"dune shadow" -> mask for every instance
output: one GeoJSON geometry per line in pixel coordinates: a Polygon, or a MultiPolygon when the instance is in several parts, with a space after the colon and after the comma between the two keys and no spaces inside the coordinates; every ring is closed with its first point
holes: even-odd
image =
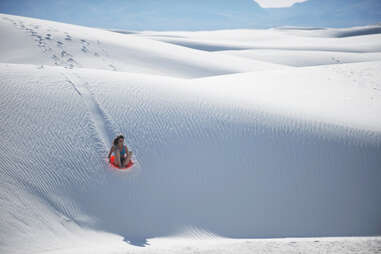
{"type": "Polygon", "coordinates": [[[138,32],[131,31],[117,30],[109,30],[109,31],[122,34],[138,34],[138,32]]]}
{"type": "Polygon", "coordinates": [[[149,245],[150,245],[147,240],[146,238],[130,238],[124,237],[123,241],[129,244],[139,247],[145,247],[149,245]]]}
{"type": "Polygon", "coordinates": [[[175,41],[162,39],[161,41],[172,44],[189,48],[199,50],[211,52],[217,51],[234,50],[246,50],[251,49],[250,47],[246,47],[229,45],[223,45],[211,44],[200,42],[180,41],[175,41]]]}
{"type": "Polygon", "coordinates": [[[368,35],[377,34],[381,33],[381,27],[369,27],[371,28],[366,28],[354,30],[350,30],[343,32],[336,37],[340,38],[346,37],[359,36],[368,35]]]}

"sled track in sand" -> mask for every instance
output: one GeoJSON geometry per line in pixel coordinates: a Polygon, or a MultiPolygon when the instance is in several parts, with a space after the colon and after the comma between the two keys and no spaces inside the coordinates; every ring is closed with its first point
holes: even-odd
{"type": "MultiPolygon", "coordinates": [[[[62,73],[66,80],[73,88],[83,101],[86,104],[91,121],[93,122],[96,133],[99,140],[103,145],[97,148],[100,153],[108,153],[108,150],[112,143],[115,136],[121,134],[120,127],[116,127],[117,125],[103,110],[91,91],[90,87],[88,82],[81,81],[81,77],[76,73],[72,73],[71,75],[62,73]]],[[[135,163],[134,168],[140,168],[140,165],[136,158],[134,153],[133,158],[135,163]]]]}
{"type": "Polygon", "coordinates": [[[96,130],[100,139],[104,145],[104,149],[107,150],[107,148],[112,142],[112,138],[116,135],[115,130],[113,130],[111,126],[110,121],[103,111],[100,106],[91,93],[88,86],[88,82],[81,82],[79,75],[75,74],[70,76],[66,74],[63,74],[67,82],[71,84],[73,88],[83,100],[86,105],[88,109],[96,130]]]}

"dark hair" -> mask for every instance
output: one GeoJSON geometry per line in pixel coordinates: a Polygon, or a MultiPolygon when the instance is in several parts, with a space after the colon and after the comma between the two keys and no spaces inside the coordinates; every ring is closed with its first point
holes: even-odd
{"type": "Polygon", "coordinates": [[[115,146],[118,145],[119,139],[124,139],[124,136],[122,135],[120,135],[116,137],[113,142],[115,146]]]}

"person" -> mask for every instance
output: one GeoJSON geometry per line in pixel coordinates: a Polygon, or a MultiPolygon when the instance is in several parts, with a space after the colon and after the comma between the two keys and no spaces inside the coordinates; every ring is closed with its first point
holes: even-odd
{"type": "Polygon", "coordinates": [[[114,139],[113,144],[109,152],[108,156],[109,160],[113,152],[115,156],[114,164],[120,168],[125,168],[128,163],[131,159],[132,155],[132,152],[128,150],[127,146],[125,145],[124,144],[124,137],[123,135],[119,135],[114,139]]]}

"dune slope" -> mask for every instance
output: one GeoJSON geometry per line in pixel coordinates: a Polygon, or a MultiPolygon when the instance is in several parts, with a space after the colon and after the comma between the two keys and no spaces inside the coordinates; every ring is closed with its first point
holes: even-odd
{"type": "Polygon", "coordinates": [[[136,36],[131,36],[99,29],[90,28],[43,20],[0,14],[0,30],[8,36],[0,45],[0,62],[28,64],[53,65],[71,68],[89,68],[152,74],[185,78],[191,78],[270,69],[283,69],[285,66],[248,59],[244,59],[234,56],[221,55],[216,57],[209,52],[191,49],[136,36]]]}
{"type": "MultiPolygon", "coordinates": [[[[276,108],[268,109],[243,100],[238,104],[235,96],[227,97],[218,90],[197,85],[192,90],[185,80],[142,75],[89,70],[71,71],[60,67],[39,69],[35,66],[15,65],[1,65],[2,117],[8,123],[2,130],[1,179],[7,184],[2,184],[2,214],[9,214],[2,222],[2,246],[25,239],[34,239],[36,226],[45,236],[38,235],[41,242],[52,242],[63,237],[68,229],[73,235],[85,228],[120,235],[132,244],[144,245],[149,238],[172,235],[197,229],[221,236],[234,238],[298,236],[379,235],[380,189],[378,184],[381,140],[379,129],[335,124],[320,120],[312,121],[305,117],[293,118],[284,114],[275,114],[276,108]],[[105,158],[110,139],[119,132],[127,134],[127,143],[134,152],[138,166],[128,174],[112,171],[105,158]],[[16,197],[20,201],[17,206],[12,202],[16,197]]],[[[369,117],[379,109],[379,105],[366,113],[369,117]]],[[[236,90],[243,95],[244,90],[236,90]]]]}
{"type": "MultiPolygon", "coordinates": [[[[0,45],[0,152],[0,253],[124,253],[128,252],[157,253],[188,253],[213,250],[228,246],[225,252],[250,253],[254,251],[279,253],[278,245],[288,249],[282,240],[268,244],[264,241],[244,240],[248,238],[355,236],[379,236],[381,232],[381,170],[381,121],[378,116],[381,108],[381,61],[296,68],[228,56],[173,45],[137,35],[129,35],[7,15],[0,15],[0,29],[8,35],[0,45]],[[106,157],[113,138],[120,133],[125,134],[127,146],[134,152],[135,167],[129,171],[121,172],[110,167],[106,157]],[[97,63],[92,46],[99,40],[106,49],[97,63]],[[107,63],[116,63],[118,68],[108,68],[107,63]],[[57,62],[51,61],[52,54],[57,56],[57,62]],[[44,33],[45,29],[50,29],[50,36],[44,33]]],[[[323,251],[333,244],[345,254],[359,250],[379,251],[380,237],[349,240],[322,240],[323,251]]],[[[322,250],[315,247],[316,241],[299,239],[295,242],[301,250],[308,246],[318,254],[322,250]]],[[[358,46],[372,52],[378,34],[370,42],[358,46]]]]}

